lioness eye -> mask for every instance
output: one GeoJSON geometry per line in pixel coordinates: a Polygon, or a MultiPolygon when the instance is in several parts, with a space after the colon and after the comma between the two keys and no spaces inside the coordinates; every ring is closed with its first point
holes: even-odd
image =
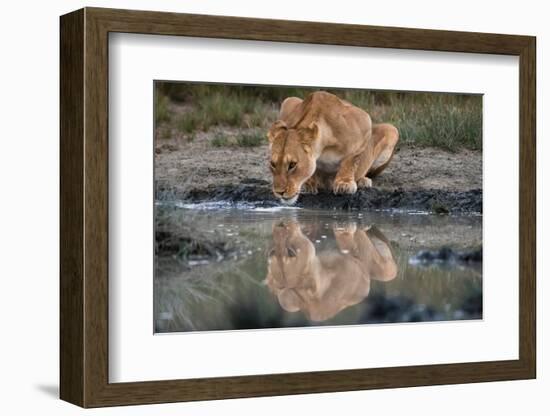
{"type": "Polygon", "coordinates": [[[296,162],[290,162],[288,166],[288,171],[289,171],[293,170],[296,166],[296,162]]]}
{"type": "Polygon", "coordinates": [[[276,167],[275,162],[271,161],[270,164],[271,169],[274,170],[275,170],[276,167]]]}

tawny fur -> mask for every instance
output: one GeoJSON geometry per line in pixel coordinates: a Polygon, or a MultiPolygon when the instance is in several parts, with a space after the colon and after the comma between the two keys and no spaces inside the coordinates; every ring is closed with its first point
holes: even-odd
{"type": "Polygon", "coordinates": [[[363,110],[327,92],[319,91],[311,94],[303,100],[296,97],[290,97],[284,100],[280,108],[279,119],[271,127],[268,133],[270,148],[270,160],[273,177],[273,193],[284,202],[294,202],[301,191],[316,193],[323,188],[330,188],[335,193],[355,193],[358,187],[369,187],[372,183],[370,178],[379,174],[391,160],[399,137],[397,129],[389,124],[378,124],[373,126],[369,114],[363,110]]]}
{"type": "Polygon", "coordinates": [[[344,309],[360,302],[369,295],[371,280],[388,281],[393,280],[397,274],[397,268],[390,245],[386,238],[375,228],[364,228],[353,225],[332,228],[338,248],[317,252],[315,246],[303,233],[298,222],[289,221],[273,225],[273,249],[269,257],[266,284],[284,309],[290,312],[303,311],[310,320],[323,321],[331,318],[344,309]]]}

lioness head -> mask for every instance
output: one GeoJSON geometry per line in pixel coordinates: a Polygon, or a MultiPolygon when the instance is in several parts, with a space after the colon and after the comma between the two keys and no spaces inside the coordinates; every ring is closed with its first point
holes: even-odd
{"type": "Polygon", "coordinates": [[[315,257],[316,251],[313,244],[302,232],[299,224],[292,221],[282,221],[273,225],[272,229],[273,241],[273,249],[270,251],[268,261],[268,273],[266,282],[271,289],[276,292],[302,287],[313,287],[316,285],[311,281],[311,264],[315,257]]]}
{"type": "MultiPolygon", "coordinates": [[[[273,250],[269,253],[267,270],[266,283],[272,293],[276,296],[281,307],[288,312],[295,312],[302,311],[309,320],[316,322],[324,321],[331,318],[343,309],[359,302],[368,295],[370,288],[370,281],[363,265],[351,254],[344,254],[338,249],[330,249],[316,253],[316,247],[304,233],[297,222],[289,221],[273,225],[273,250]]],[[[337,239],[341,237],[334,235],[337,239]]]]}
{"type": "Polygon", "coordinates": [[[314,297],[318,289],[318,276],[316,264],[316,251],[314,245],[302,232],[299,224],[291,221],[287,222],[283,221],[273,225],[273,248],[269,254],[268,261],[268,273],[265,281],[272,293],[276,295],[281,306],[288,312],[296,312],[302,308],[301,296],[314,297]]]}
{"type": "Polygon", "coordinates": [[[295,203],[298,197],[302,186],[313,174],[316,168],[316,161],[313,155],[312,148],[313,142],[318,138],[319,130],[317,124],[313,123],[308,127],[302,128],[289,128],[284,121],[278,120],[271,127],[268,133],[268,137],[270,145],[270,167],[273,177],[273,194],[285,204],[291,204],[295,203]]]}

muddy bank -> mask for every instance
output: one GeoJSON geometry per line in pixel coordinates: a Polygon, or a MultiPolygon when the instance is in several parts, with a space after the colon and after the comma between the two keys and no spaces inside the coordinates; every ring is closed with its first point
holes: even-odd
{"type": "MultiPolygon", "coordinates": [[[[314,195],[302,194],[296,204],[297,207],[323,209],[358,210],[399,210],[428,212],[440,214],[482,214],[482,192],[480,188],[466,191],[453,191],[438,189],[398,189],[394,190],[373,188],[359,190],[353,195],[336,195],[327,191],[314,195]]],[[[174,188],[165,188],[157,186],[156,200],[175,199],[188,202],[223,201],[240,202],[248,202],[268,207],[280,205],[278,201],[272,196],[270,183],[263,180],[248,180],[235,185],[211,185],[204,188],[192,188],[183,193],[174,188]]]]}
{"type": "MultiPolygon", "coordinates": [[[[316,195],[301,195],[297,206],[310,208],[371,210],[376,209],[397,209],[444,213],[482,213],[482,154],[478,151],[462,150],[452,153],[440,149],[428,148],[401,147],[386,170],[379,176],[373,179],[373,188],[359,191],[353,196],[336,196],[329,192],[316,195]]],[[[269,152],[266,144],[254,147],[218,147],[212,144],[217,135],[230,135],[238,132],[226,129],[213,129],[212,132],[197,134],[193,141],[178,139],[157,140],[155,158],[155,187],[157,200],[177,200],[191,202],[217,201],[250,202],[272,207],[277,204],[271,193],[271,173],[268,167],[267,158],[269,152]]]]}

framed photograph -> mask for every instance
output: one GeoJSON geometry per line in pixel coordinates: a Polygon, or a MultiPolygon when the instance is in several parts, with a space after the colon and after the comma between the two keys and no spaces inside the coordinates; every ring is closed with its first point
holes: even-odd
{"type": "Polygon", "coordinates": [[[536,377],[535,288],[535,113],[535,37],[91,8],[61,16],[61,139],[60,398],[83,407],[92,407],[523,379],[536,377]]]}

